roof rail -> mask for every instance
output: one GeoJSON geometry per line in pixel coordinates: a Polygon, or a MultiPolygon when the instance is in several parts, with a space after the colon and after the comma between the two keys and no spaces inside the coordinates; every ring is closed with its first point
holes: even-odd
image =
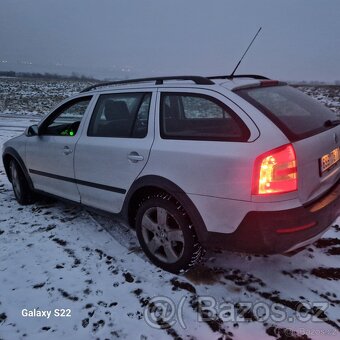
{"type": "Polygon", "coordinates": [[[157,85],[162,85],[164,81],[171,80],[190,80],[194,82],[199,85],[212,85],[215,83],[209,79],[205,77],[197,76],[168,76],[164,77],[159,77],[141,78],[116,81],[99,83],[85,88],[79,93],[87,92],[91,90],[99,87],[103,87],[107,86],[116,85],[130,84],[134,83],[147,82],[155,81],[156,86],[157,85]]]}
{"type": "Polygon", "coordinates": [[[270,79],[261,75],[251,74],[243,74],[241,75],[232,75],[234,76],[229,75],[217,76],[211,76],[206,78],[211,79],[226,79],[241,78],[245,78],[262,79],[270,79]]]}

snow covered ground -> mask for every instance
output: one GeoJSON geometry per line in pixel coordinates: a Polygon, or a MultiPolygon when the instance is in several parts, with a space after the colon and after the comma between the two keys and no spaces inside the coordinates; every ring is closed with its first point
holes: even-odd
{"type": "Polygon", "coordinates": [[[57,80],[49,80],[21,78],[0,78],[0,113],[10,114],[31,115],[42,115],[48,113],[52,108],[56,104],[65,98],[80,91],[82,89],[90,85],[92,83],[85,81],[57,80]]]}
{"type": "MultiPolygon", "coordinates": [[[[65,98],[80,91],[93,83],[86,81],[56,80],[47,80],[37,79],[0,77],[0,113],[27,115],[36,115],[40,116],[49,112],[53,106],[65,98]]],[[[312,86],[304,85],[297,88],[319,100],[334,111],[340,114],[340,86],[332,85],[312,86]]]]}
{"type": "Polygon", "coordinates": [[[340,114],[340,86],[338,85],[336,86],[298,86],[297,88],[307,94],[318,100],[338,114],[340,114]]]}
{"type": "MultiPolygon", "coordinates": [[[[291,334],[293,339],[340,339],[340,271],[339,266],[340,244],[340,226],[334,226],[316,243],[295,256],[254,256],[226,252],[220,253],[208,252],[203,263],[195,270],[183,276],[177,276],[165,272],[155,267],[146,259],[138,245],[135,234],[119,220],[89,213],[81,207],[47,199],[43,199],[32,205],[22,207],[17,204],[1,163],[0,172],[0,339],[205,339],[288,339],[291,334]],[[50,318],[22,316],[34,310],[38,315],[42,311],[51,312],[50,318]],[[157,316],[165,305],[161,319],[154,317],[154,306],[158,306],[157,316]],[[212,309],[216,317],[209,314],[212,309]]],[[[0,119],[0,144],[21,132],[25,126],[33,123],[35,117],[23,117],[8,116],[0,119]]]]}

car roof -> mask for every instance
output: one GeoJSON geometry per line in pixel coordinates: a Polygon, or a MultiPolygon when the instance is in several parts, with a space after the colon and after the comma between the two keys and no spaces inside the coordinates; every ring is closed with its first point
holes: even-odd
{"type": "Polygon", "coordinates": [[[235,78],[225,81],[226,80],[221,80],[217,83],[220,85],[232,91],[232,90],[236,90],[234,89],[242,87],[259,86],[261,84],[261,80],[257,79],[249,78],[235,78]]]}

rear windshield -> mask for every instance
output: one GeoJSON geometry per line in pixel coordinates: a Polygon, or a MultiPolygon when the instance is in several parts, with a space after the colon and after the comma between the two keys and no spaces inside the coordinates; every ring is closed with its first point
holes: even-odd
{"type": "Polygon", "coordinates": [[[238,94],[259,109],[279,127],[291,141],[303,139],[323,131],[329,128],[324,125],[327,120],[333,120],[337,119],[336,114],[326,107],[302,92],[292,87],[286,85],[284,86],[277,86],[265,87],[242,89],[237,91],[238,94]]]}

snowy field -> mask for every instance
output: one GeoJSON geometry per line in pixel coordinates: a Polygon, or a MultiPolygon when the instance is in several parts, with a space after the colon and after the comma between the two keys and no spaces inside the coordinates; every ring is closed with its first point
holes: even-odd
{"type": "MultiPolygon", "coordinates": [[[[178,276],[162,271],[151,264],[141,252],[134,232],[118,220],[93,214],[80,207],[51,200],[43,199],[32,205],[22,207],[17,204],[1,163],[0,172],[0,339],[214,339],[340,339],[340,271],[339,266],[340,244],[340,226],[334,226],[317,242],[294,256],[254,256],[226,252],[220,253],[208,252],[203,263],[195,270],[183,276],[178,276]],[[168,306],[161,320],[155,318],[153,306],[168,306]],[[44,316],[34,318],[25,315],[34,309],[44,316]]],[[[34,116],[8,115],[0,118],[0,144],[22,132],[24,127],[36,121],[34,116]]],[[[27,111],[21,101],[17,109],[5,109],[2,113],[31,113],[45,112],[45,104],[38,105],[33,102],[27,111]]],[[[315,88],[311,94],[327,100],[336,108],[339,104],[339,97],[328,98],[324,88],[315,88]]],[[[62,97],[76,90],[71,84],[66,90],[57,93],[62,97]]],[[[30,94],[22,84],[22,96],[30,94]]],[[[0,112],[4,98],[0,90],[0,112]]]]}
{"type": "MultiPolygon", "coordinates": [[[[52,107],[63,99],[78,92],[93,83],[87,81],[53,80],[26,79],[14,78],[8,78],[0,77],[0,113],[8,113],[26,115],[42,115],[48,113],[52,107]]],[[[298,86],[299,89],[317,99],[336,112],[340,114],[340,85],[328,86],[298,86]]]]}
{"type": "Polygon", "coordinates": [[[11,113],[23,115],[42,115],[48,113],[53,107],[55,105],[63,99],[78,92],[82,89],[92,84],[91,83],[82,81],[58,80],[23,79],[17,78],[0,78],[0,113],[11,114],[11,113]]]}

